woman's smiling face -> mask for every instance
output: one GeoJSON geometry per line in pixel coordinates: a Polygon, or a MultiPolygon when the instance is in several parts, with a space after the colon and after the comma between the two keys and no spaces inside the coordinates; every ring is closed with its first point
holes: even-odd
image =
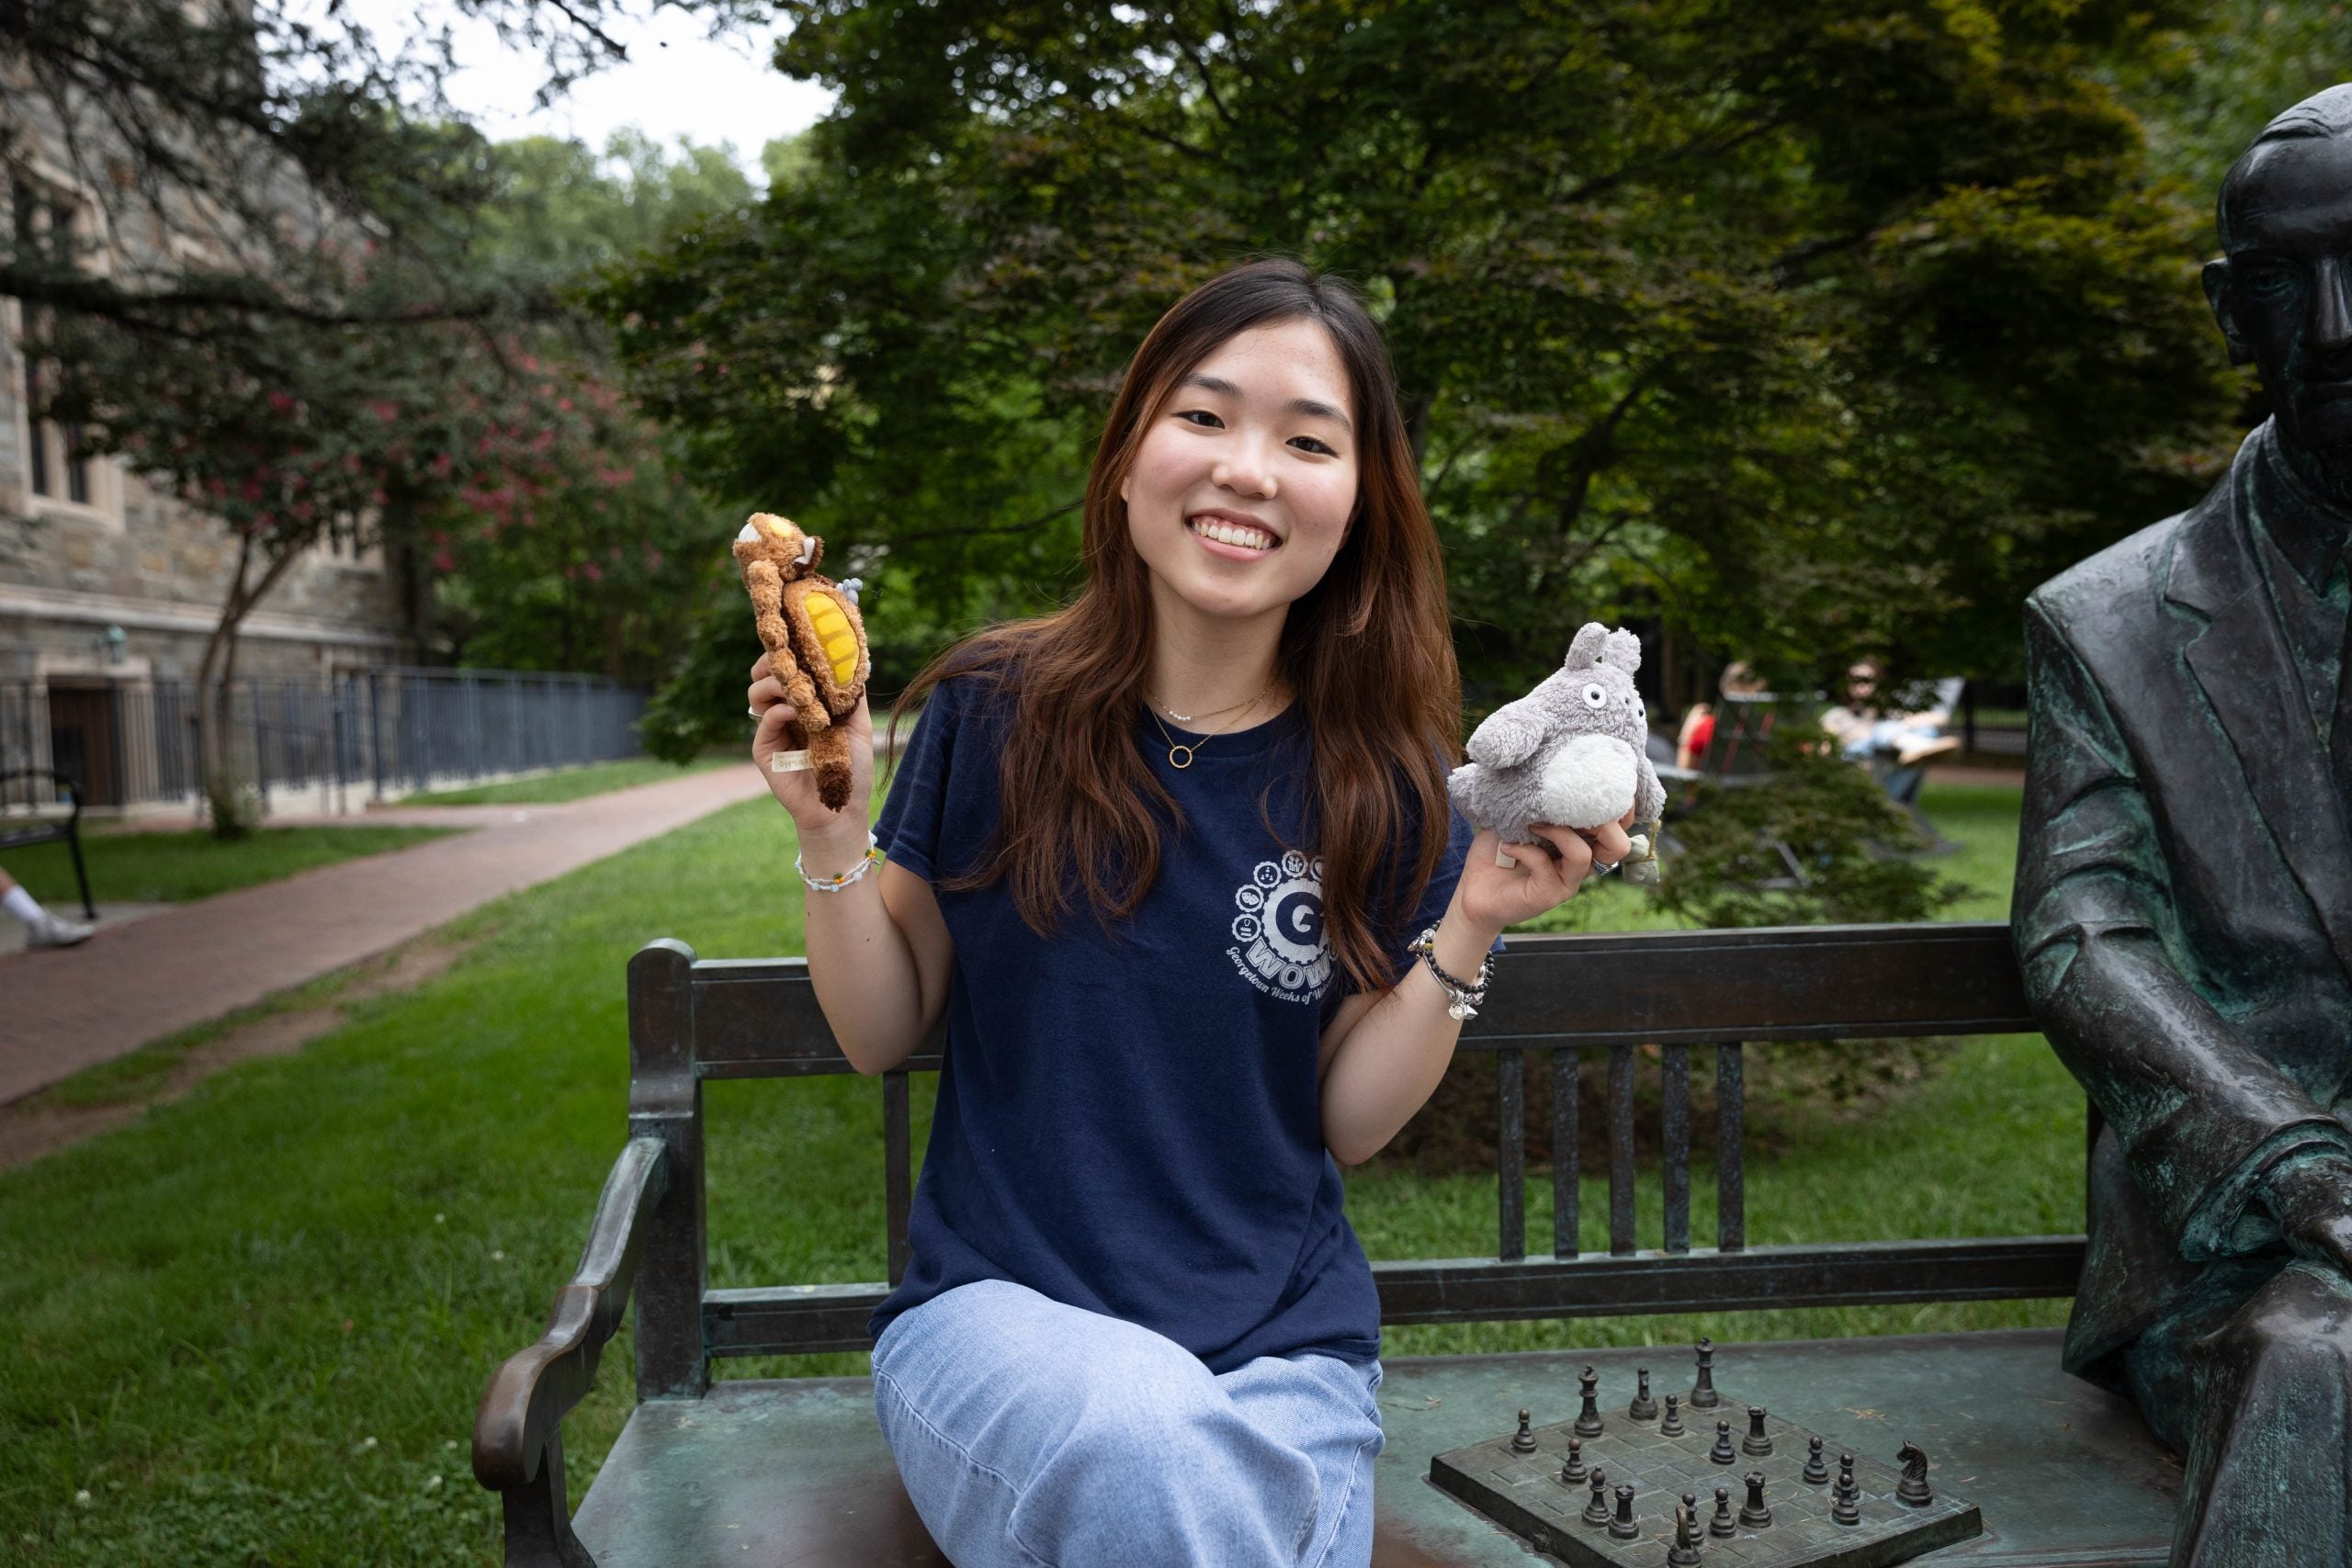
{"type": "Polygon", "coordinates": [[[1344,540],[1358,490],[1355,413],[1345,364],[1326,328],[1304,318],[1249,329],[1222,344],[1173,387],[1148,424],[1130,472],[1121,485],[1131,538],[1153,576],[1156,600],[1171,594],[1204,615],[1245,618],[1284,608],[1318,582],[1344,540]]]}

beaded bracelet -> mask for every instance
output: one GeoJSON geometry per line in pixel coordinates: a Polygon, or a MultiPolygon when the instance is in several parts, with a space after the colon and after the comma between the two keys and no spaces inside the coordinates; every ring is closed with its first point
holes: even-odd
{"type": "Polygon", "coordinates": [[[1448,1014],[1454,1020],[1461,1021],[1476,1016],[1478,1005],[1483,1003],[1493,975],[1493,960],[1491,952],[1483,956],[1477,980],[1466,984],[1451,976],[1438,964],[1433,951],[1438,929],[1433,926],[1424,931],[1408,950],[1419,956],[1449,998],[1448,1014]]]}
{"type": "Polygon", "coordinates": [[[869,847],[857,864],[849,871],[821,878],[808,876],[803,865],[801,854],[796,853],[795,865],[808,888],[813,892],[829,893],[837,892],[859,880],[880,857],[878,853],[878,838],[869,831],[869,847]]]}

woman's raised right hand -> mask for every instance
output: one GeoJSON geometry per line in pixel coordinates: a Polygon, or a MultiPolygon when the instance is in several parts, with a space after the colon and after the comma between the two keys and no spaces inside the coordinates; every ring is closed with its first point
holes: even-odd
{"type": "Polygon", "coordinates": [[[861,852],[865,850],[873,784],[873,729],[867,703],[863,694],[853,714],[839,725],[848,733],[852,781],[850,799],[839,813],[820,801],[814,770],[774,773],[770,759],[777,752],[800,749],[806,742],[797,724],[797,712],[786,699],[781,682],[773,675],[771,656],[764,651],[751,668],[747,706],[760,716],[751,746],[753,761],[774,796],[791,815],[805,848],[837,837],[861,852]]]}

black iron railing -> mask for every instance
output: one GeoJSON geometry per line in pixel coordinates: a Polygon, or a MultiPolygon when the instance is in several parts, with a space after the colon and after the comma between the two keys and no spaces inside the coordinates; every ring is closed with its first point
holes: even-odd
{"type": "MultiPolygon", "coordinates": [[[[598,678],[567,674],[394,668],[339,672],[318,680],[239,679],[227,688],[222,735],[234,770],[263,791],[323,790],[334,808],[441,785],[558,766],[636,756],[645,693],[598,678]]],[[[196,800],[200,789],[196,747],[197,694],[192,682],[55,675],[40,681],[0,682],[0,769],[53,768],[80,782],[86,805],[104,807],[196,800]]],[[[53,805],[19,789],[0,799],[0,810],[39,809],[53,805]]]]}

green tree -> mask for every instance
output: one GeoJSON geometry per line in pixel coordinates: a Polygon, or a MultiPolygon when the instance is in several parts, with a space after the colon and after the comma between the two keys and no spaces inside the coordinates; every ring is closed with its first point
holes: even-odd
{"type": "Polygon", "coordinates": [[[1996,669],[2012,658],[2015,603],[2050,570],[2190,500],[2228,452],[2227,399],[2193,276],[2198,216],[2149,172],[2142,127],[2114,83],[2186,35],[2189,12],[2040,0],[1804,0],[1762,8],[1719,0],[1605,0],[1513,8],[1311,0],[1253,7],[795,2],[779,67],[838,90],[838,108],[805,136],[810,162],[756,212],[697,226],[608,296],[635,386],[695,452],[695,473],[735,492],[765,495],[880,568],[876,621],[1012,612],[1065,590],[1083,462],[1124,357],[1178,292],[1243,254],[1283,251],[1358,279],[1384,319],[1447,553],[1467,676],[1511,691],[1551,665],[1580,620],[1646,613],[1766,662],[1833,668],[1864,647],[1948,668],[1996,669]]]}
{"type": "Polygon", "coordinates": [[[485,149],[488,190],[479,214],[474,243],[486,255],[556,290],[571,288],[620,261],[638,259],[689,221],[744,209],[755,194],[730,145],[703,146],[681,137],[673,152],[637,130],[625,127],[610,135],[601,154],[575,140],[539,136],[497,142],[485,149]]]}
{"type": "Polygon", "coordinates": [[[2352,60],[2352,6],[2340,0],[2214,0],[2203,28],[2170,35],[2118,73],[2123,89],[2147,125],[2151,165],[2211,211],[2222,175],[2264,124],[2278,112],[2345,78],[2347,60],[2352,60]]]}
{"type": "MultiPolygon", "coordinates": [[[[596,444],[571,446],[560,476],[486,479],[433,520],[424,540],[435,574],[435,625],[457,662],[512,669],[599,670],[616,679],[651,684],[670,673],[700,606],[721,594],[732,570],[722,546],[746,509],[684,485],[662,436],[615,389],[608,331],[583,311],[560,333],[540,334],[548,365],[564,368],[564,384],[601,416],[596,444]]],[[[528,137],[487,149],[491,186],[475,243],[501,269],[569,301],[614,265],[641,257],[680,227],[748,208],[754,189],[729,147],[702,147],[682,139],[673,150],[628,129],[610,137],[601,156],[575,141],[528,137]]]]}
{"type": "Polygon", "coordinates": [[[771,140],[763,146],[761,160],[763,172],[771,186],[789,186],[807,178],[814,164],[814,149],[802,133],[771,140]]]}

